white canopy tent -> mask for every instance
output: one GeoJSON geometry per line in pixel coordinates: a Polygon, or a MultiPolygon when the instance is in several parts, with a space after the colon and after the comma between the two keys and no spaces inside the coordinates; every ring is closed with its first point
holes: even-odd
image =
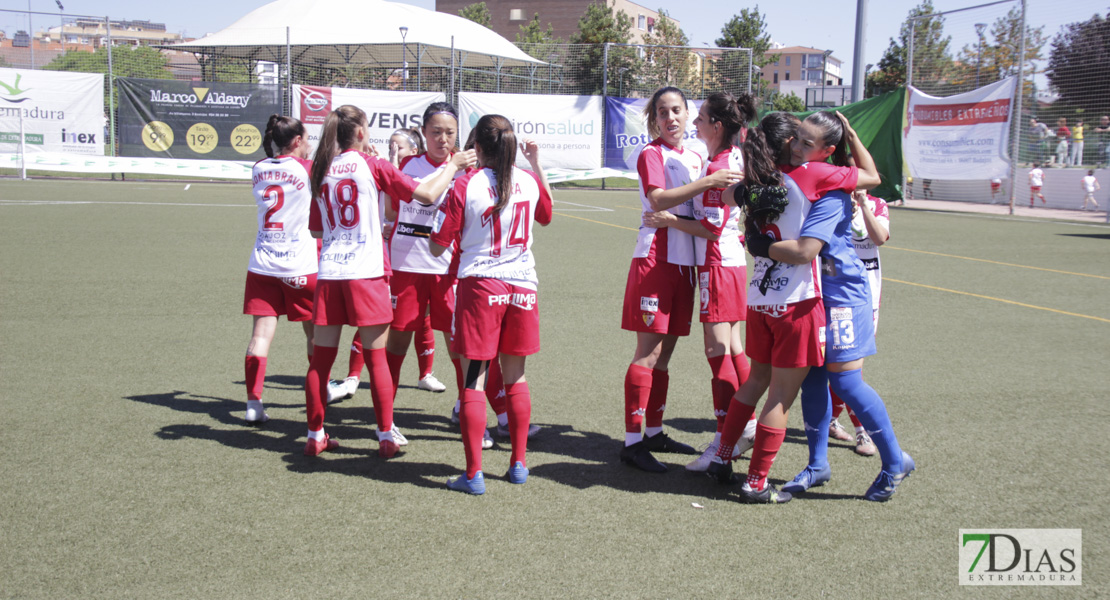
{"type": "Polygon", "coordinates": [[[522,51],[492,30],[461,17],[385,0],[277,0],[247,14],[225,29],[194,41],[159,47],[221,57],[331,67],[360,66],[400,68],[402,64],[443,67],[513,67],[546,65],[522,51]],[[407,28],[404,39],[399,29],[403,27],[407,28]],[[402,47],[408,52],[402,59],[402,47]]]}

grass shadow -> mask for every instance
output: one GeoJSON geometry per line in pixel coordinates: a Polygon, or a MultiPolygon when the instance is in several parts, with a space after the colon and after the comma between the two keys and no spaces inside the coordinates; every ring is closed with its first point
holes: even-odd
{"type": "Polygon", "coordinates": [[[1110,240],[1110,233],[1097,233],[1099,234],[1091,233],[1087,234],[1077,233],[1060,233],[1059,235],[1065,237],[1087,238],[1092,239],[1097,239],[1110,240]]]}

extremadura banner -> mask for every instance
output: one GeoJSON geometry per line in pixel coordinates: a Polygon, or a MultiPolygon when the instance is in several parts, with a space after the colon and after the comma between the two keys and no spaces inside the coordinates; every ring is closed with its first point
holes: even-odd
{"type": "Polygon", "coordinates": [[[104,79],[103,74],[90,74],[37,70],[0,68],[0,153],[20,153],[20,127],[27,154],[48,152],[102,156],[105,148],[104,79]]]}
{"type": "Polygon", "coordinates": [[[117,78],[120,99],[119,120],[120,156],[231,160],[257,160],[266,156],[261,144],[265,126],[271,114],[281,113],[281,86],[243,83],[223,83],[130,78],[117,78]]]}

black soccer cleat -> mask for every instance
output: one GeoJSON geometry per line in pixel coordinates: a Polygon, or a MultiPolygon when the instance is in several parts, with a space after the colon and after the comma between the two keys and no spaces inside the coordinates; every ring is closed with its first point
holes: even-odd
{"type": "Polygon", "coordinates": [[[750,504],[783,504],[788,502],[792,499],[792,495],[788,492],[778,490],[773,484],[768,481],[762,491],[755,491],[747,485],[744,485],[739,492],[741,501],[750,504]]]}
{"type": "Polygon", "coordinates": [[[649,451],[693,455],[701,454],[693,447],[674,440],[665,433],[662,432],[653,436],[643,438],[643,444],[649,451]]]}
{"type": "Polygon", "coordinates": [[[654,473],[664,473],[668,469],[654,457],[642,441],[631,445],[623,447],[620,453],[620,460],[624,463],[631,465],[643,471],[654,473]]]}
{"type": "Polygon", "coordinates": [[[710,462],[706,471],[706,475],[721,485],[732,485],[738,481],[732,470],[731,462],[724,462],[718,457],[713,457],[710,462]]]}

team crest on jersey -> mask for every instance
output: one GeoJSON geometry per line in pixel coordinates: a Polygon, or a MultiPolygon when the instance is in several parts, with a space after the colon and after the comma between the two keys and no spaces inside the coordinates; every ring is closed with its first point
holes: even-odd
{"type": "Polygon", "coordinates": [[[722,202],[721,200],[722,196],[722,189],[710,189],[706,194],[704,200],[704,204],[709,205],[720,206],[722,202]]]}
{"type": "Polygon", "coordinates": [[[651,327],[653,324],[655,319],[655,315],[651,313],[642,314],[642,318],[646,326],[651,327]]]}
{"type": "Polygon", "coordinates": [[[654,297],[641,297],[641,310],[647,312],[653,313],[658,312],[659,306],[659,299],[654,297]]]}

